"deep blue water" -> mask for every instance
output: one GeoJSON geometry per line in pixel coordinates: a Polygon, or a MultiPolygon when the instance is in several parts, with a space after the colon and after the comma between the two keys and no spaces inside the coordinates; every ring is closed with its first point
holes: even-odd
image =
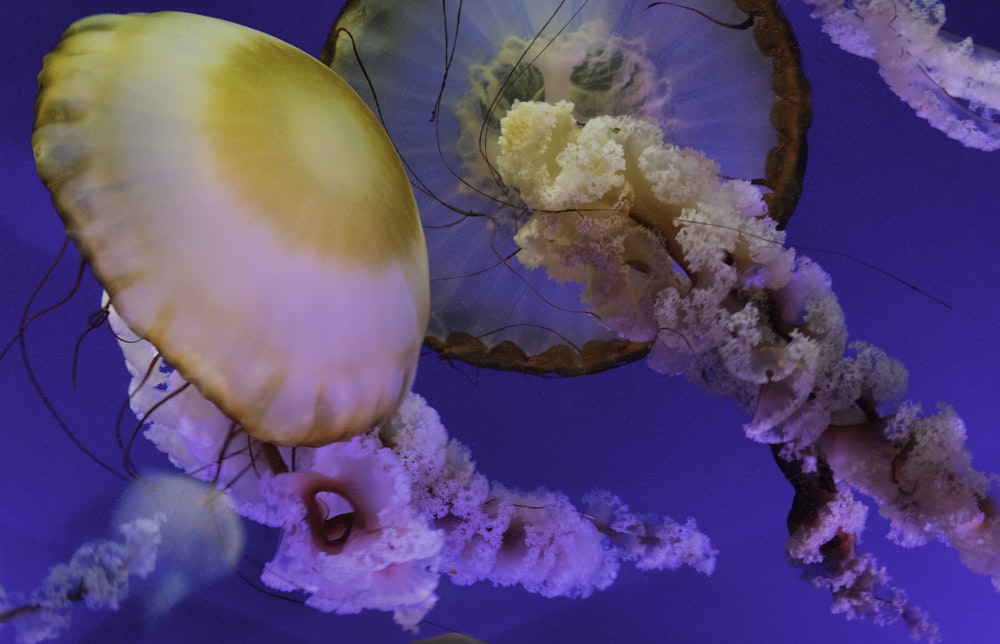
{"type": "MultiPolygon", "coordinates": [[[[729,401],[710,397],[686,382],[657,375],[640,363],[578,380],[546,379],[453,366],[430,354],[422,360],[416,388],[439,412],[450,433],[470,446],[482,472],[511,486],[556,488],[577,499],[596,485],[614,490],[637,511],[694,517],[720,551],[717,570],[711,578],[690,571],[641,573],[626,566],[614,586],[585,600],[547,600],[514,588],[458,587],[443,579],[439,603],[420,635],[456,629],[492,642],[800,642],[909,642],[901,624],[885,628],[830,615],[828,594],[810,587],[784,559],[785,517],[792,493],[765,446],[748,441],[741,432],[742,417],[729,401]]],[[[1000,473],[1000,441],[994,408],[1000,388],[1000,308],[995,250],[1000,240],[1000,154],[969,150],[929,127],[883,85],[873,62],[850,56],[829,42],[802,2],[782,1],[800,42],[804,66],[813,88],[814,113],[803,198],[788,227],[789,243],[810,249],[833,249],[871,261],[949,302],[951,310],[841,256],[806,249],[831,274],[853,338],[867,340],[903,361],[910,371],[910,397],[930,409],[945,400],[965,419],[977,469],[1000,473]]],[[[21,309],[65,236],[34,169],[30,144],[35,81],[41,58],[73,20],[95,12],[179,9],[225,18],[258,28],[317,54],[341,5],[337,2],[174,2],[76,0],[71,2],[6,3],[0,11],[0,164],[0,342],[15,331],[21,309]]],[[[17,353],[0,362],[0,585],[11,591],[28,591],[83,541],[110,535],[110,513],[126,484],[89,460],[58,428],[32,388],[17,353]]],[[[233,574],[191,594],[162,618],[155,633],[143,635],[138,614],[144,586],[117,612],[92,613],[78,606],[67,642],[410,642],[385,613],[332,616],[266,594],[233,574]]],[[[118,351],[108,333],[93,334],[82,346],[78,390],[69,387],[74,342],[98,304],[99,287],[88,275],[78,296],[58,313],[32,327],[29,337],[32,365],[78,438],[103,459],[118,464],[112,428],[128,382],[118,351]]],[[[972,644],[1000,639],[1000,599],[987,579],[966,571],[954,552],[935,544],[907,551],[883,540],[887,525],[872,511],[863,544],[941,627],[946,641],[972,644]]],[[[1000,49],[1000,6],[992,0],[952,0],[948,7],[951,30],[1000,49]]],[[[276,535],[256,527],[242,571],[252,580],[275,546],[276,535]]],[[[147,467],[170,467],[162,456],[143,444],[135,458],[147,467]]],[[[68,288],[75,268],[71,260],[52,279],[68,288]]]]}

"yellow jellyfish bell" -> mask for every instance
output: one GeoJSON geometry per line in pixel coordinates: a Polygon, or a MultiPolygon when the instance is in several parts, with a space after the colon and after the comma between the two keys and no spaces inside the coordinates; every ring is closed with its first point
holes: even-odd
{"type": "Polygon", "coordinates": [[[258,439],[283,445],[321,445],[362,433],[391,416],[410,387],[427,322],[429,294],[426,248],[413,194],[394,146],[364,103],[338,75],[308,55],[268,35],[227,22],[185,13],[97,15],[74,23],[42,64],[33,144],[37,168],[72,239],[130,328],[146,339],[205,396],[258,439]]]}

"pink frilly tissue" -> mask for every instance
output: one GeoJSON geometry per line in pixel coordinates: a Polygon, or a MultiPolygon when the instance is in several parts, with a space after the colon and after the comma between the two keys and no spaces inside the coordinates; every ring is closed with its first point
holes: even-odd
{"type": "Polygon", "coordinates": [[[391,421],[361,437],[316,448],[287,448],[259,443],[213,406],[161,359],[155,348],[130,332],[112,308],[109,315],[133,378],[131,402],[136,415],[147,424],[145,435],[186,473],[223,489],[233,508],[247,518],[283,530],[278,552],[264,568],[261,580],[275,589],[307,593],[306,604],[320,610],[346,614],[368,609],[392,612],[397,623],[408,629],[415,628],[437,601],[436,588],[442,574],[461,585],[487,580],[499,585],[518,585],[544,596],[584,597],[611,584],[624,560],[643,570],[675,569],[684,564],[710,575],[714,569],[716,552],[692,519],[682,524],[667,518],[634,515],[616,495],[597,489],[584,499],[585,509],[580,512],[563,493],[541,489],[525,492],[491,481],[478,471],[467,447],[449,437],[437,413],[420,397],[411,393],[391,421]]]}

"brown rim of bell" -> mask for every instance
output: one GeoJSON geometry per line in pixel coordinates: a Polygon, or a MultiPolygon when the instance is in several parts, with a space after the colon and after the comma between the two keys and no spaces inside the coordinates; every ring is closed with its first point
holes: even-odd
{"type": "MultiPolygon", "coordinates": [[[[765,164],[765,176],[751,182],[772,191],[764,196],[770,217],[783,229],[794,211],[800,197],[807,156],[806,135],[812,119],[810,86],[802,70],[799,48],[790,24],[775,0],[733,0],[734,4],[747,15],[747,20],[737,24],[721,24],[727,28],[740,30],[753,29],[756,47],[772,61],[770,85],[777,100],[770,111],[770,122],[778,136],[778,143],[769,151],[765,164]]],[[[597,373],[645,358],[653,342],[636,342],[623,339],[591,340],[578,347],[562,344],[529,356],[515,342],[505,341],[491,346],[478,337],[465,333],[451,331],[445,339],[428,335],[423,343],[446,360],[459,360],[475,366],[538,375],[576,376],[597,373]]],[[[321,60],[328,63],[334,37],[332,32],[321,60]]],[[[346,13],[358,0],[349,0],[341,13],[346,13]]]]}

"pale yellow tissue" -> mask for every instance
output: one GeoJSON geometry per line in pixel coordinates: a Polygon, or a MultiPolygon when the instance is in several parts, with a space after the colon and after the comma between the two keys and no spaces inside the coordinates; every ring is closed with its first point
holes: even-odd
{"type": "Polygon", "coordinates": [[[576,139],[575,122],[572,113],[572,104],[563,102],[554,105],[532,102],[522,102],[516,104],[502,121],[502,133],[498,141],[500,152],[496,162],[497,168],[507,185],[517,188],[522,198],[534,210],[560,210],[569,206],[556,199],[551,187],[559,172],[557,158],[567,144],[576,139]]]}

